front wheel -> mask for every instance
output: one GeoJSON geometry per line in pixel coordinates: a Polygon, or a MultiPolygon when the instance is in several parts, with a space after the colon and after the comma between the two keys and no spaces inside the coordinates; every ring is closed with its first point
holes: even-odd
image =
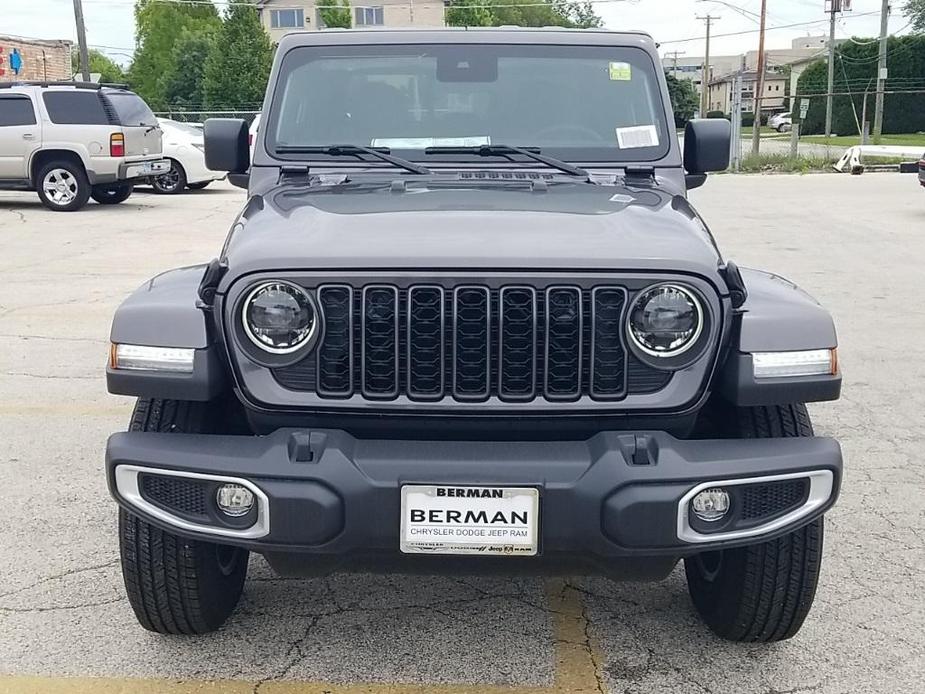
{"type": "Polygon", "coordinates": [[[122,184],[114,184],[94,186],[91,193],[91,197],[99,204],[110,205],[119,204],[129,198],[133,191],[133,183],[124,183],[122,184]]]}
{"type": "MultiPolygon", "coordinates": [[[[249,551],[221,544],[187,539],[161,529],[120,508],[119,525],[121,565],[127,596],[138,621],[146,629],[163,634],[203,634],[219,628],[233,612],[242,594],[248,563],[249,551]]],[[[150,399],[137,401],[130,427],[130,431],[210,433],[210,412],[208,403],[150,399]]]]}
{"type": "MultiPolygon", "coordinates": [[[[684,560],[689,591],[694,605],[709,628],[720,637],[734,641],[755,642],[771,642],[791,638],[799,631],[813,603],[822,562],[824,523],[821,517],[793,532],[768,542],[725,550],[704,552],[684,560]]],[[[737,438],[767,438],[812,436],[814,432],[805,405],[795,404],[788,406],[739,408],[731,412],[737,438]]]]}
{"type": "Polygon", "coordinates": [[[177,161],[170,159],[171,167],[169,171],[161,175],[157,176],[151,178],[151,184],[155,193],[162,194],[176,194],[182,192],[187,184],[187,179],[184,168],[177,161]]]}

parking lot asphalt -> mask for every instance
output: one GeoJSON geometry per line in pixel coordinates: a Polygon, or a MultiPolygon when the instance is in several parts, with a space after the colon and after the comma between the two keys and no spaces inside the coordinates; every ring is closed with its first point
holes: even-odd
{"type": "Polygon", "coordinates": [[[342,575],[310,580],[276,579],[260,558],[253,558],[244,600],[226,627],[214,635],[194,638],[154,636],[138,627],[123,594],[116,542],[116,514],[102,476],[105,436],[126,426],[132,402],[106,393],[103,374],[111,313],[127,294],[158,271],[213,258],[245,195],[224,183],[184,196],[160,197],[140,192],[118,207],[91,205],[77,214],[52,213],[42,208],[34,194],[0,193],[0,507],[0,694],[153,692],[430,692],[571,691],[770,694],[925,691],[925,270],[925,196],[914,177],[894,174],[716,177],[691,195],[730,259],[786,275],[816,296],[836,316],[845,386],[842,401],[810,407],[818,432],[840,438],[847,460],[841,501],[827,517],[825,563],[814,609],[798,638],[774,646],[729,644],[714,638],[694,615],[680,570],[657,585],[615,584],[603,579],[573,579],[342,575]]]}

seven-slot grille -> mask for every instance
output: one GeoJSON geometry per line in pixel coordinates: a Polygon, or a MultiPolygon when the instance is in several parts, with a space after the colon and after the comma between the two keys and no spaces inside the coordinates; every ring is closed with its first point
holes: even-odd
{"type": "Polygon", "coordinates": [[[323,398],[393,399],[400,396],[416,401],[437,401],[450,396],[460,402],[483,401],[493,396],[508,402],[527,402],[540,398],[550,402],[575,400],[585,396],[601,400],[617,400],[632,392],[654,392],[667,384],[671,374],[647,367],[627,354],[622,334],[628,293],[622,286],[601,286],[589,289],[566,285],[539,287],[514,284],[496,288],[473,284],[450,286],[419,284],[404,288],[386,284],[369,284],[358,288],[344,284],[326,284],[316,290],[325,323],[324,335],[315,353],[296,365],[273,370],[278,381],[289,389],[314,391],[323,398]]]}

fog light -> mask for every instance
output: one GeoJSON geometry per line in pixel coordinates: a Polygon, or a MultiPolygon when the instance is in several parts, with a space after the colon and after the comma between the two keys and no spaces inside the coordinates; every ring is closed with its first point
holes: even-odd
{"type": "Polygon", "coordinates": [[[694,515],[699,519],[706,522],[713,522],[721,519],[727,512],[729,508],[729,496],[727,492],[720,488],[711,488],[699,492],[692,500],[691,504],[694,515]]]}
{"type": "Polygon", "coordinates": [[[254,494],[246,487],[236,484],[224,484],[218,488],[216,495],[216,502],[220,510],[225,514],[232,517],[240,517],[245,515],[254,507],[254,494]]]}

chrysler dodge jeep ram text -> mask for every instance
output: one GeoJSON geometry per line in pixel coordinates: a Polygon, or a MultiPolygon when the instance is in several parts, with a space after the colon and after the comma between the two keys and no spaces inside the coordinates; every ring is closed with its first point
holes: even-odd
{"type": "Polygon", "coordinates": [[[130,603],[144,628],[163,633],[200,633],[215,629],[231,615],[242,592],[250,552],[260,553],[280,574],[309,575],[338,570],[592,573],[639,581],[664,578],[682,558],[693,603],[711,629],[728,640],[774,641],[795,635],[811,607],[821,564],[824,514],[837,498],[843,462],[837,441],[814,436],[805,402],[837,399],[841,385],[832,317],[788,280],[725,260],[686,192],[729,164],[730,126],[724,119],[691,121],[680,145],[655,44],[646,34],[597,31],[482,29],[288,34],[279,44],[251,160],[246,122],[214,118],[205,124],[206,163],[249,192],[217,260],[157,275],[128,298],[114,316],[108,390],[138,398],[129,431],[109,438],[107,480],[120,508],[121,564],[130,603]]]}

